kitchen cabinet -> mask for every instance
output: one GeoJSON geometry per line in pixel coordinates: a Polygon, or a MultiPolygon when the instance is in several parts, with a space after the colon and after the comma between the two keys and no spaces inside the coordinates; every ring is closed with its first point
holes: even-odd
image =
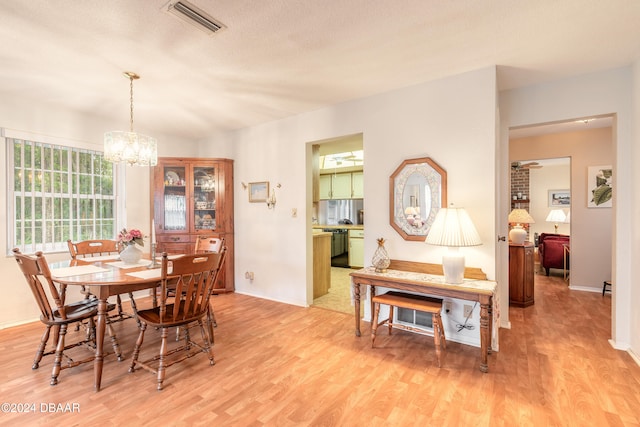
{"type": "Polygon", "coordinates": [[[509,304],[518,307],[526,307],[534,304],[534,245],[530,242],[526,242],[522,245],[516,244],[509,244],[509,304]]]}
{"type": "Polygon", "coordinates": [[[319,182],[319,194],[320,200],[324,200],[331,199],[332,189],[332,175],[320,175],[319,182]]]}
{"type": "Polygon", "coordinates": [[[349,230],[349,252],[348,250],[349,266],[352,268],[360,268],[364,267],[364,230],[349,230]]]}
{"type": "Polygon", "coordinates": [[[351,184],[351,173],[342,173],[338,174],[334,174],[332,182],[332,199],[347,199],[351,198],[352,193],[351,184]]]}
{"type": "Polygon", "coordinates": [[[343,172],[345,173],[340,173],[320,175],[319,186],[319,194],[320,200],[339,199],[363,198],[363,172],[357,172],[351,173],[349,172],[343,172]]]}
{"type": "Polygon", "coordinates": [[[162,252],[192,254],[197,239],[211,237],[224,238],[227,252],[223,274],[214,291],[225,292],[234,290],[233,211],[233,161],[229,159],[165,158],[158,158],[158,164],[151,171],[151,208],[155,226],[157,246],[156,252],[159,256],[162,252]]]}
{"type": "Polygon", "coordinates": [[[364,189],[363,172],[352,172],[352,198],[364,198],[364,189]]]}

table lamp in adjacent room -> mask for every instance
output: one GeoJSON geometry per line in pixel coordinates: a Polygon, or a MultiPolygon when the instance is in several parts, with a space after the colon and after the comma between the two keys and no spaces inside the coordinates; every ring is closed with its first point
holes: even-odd
{"type": "Polygon", "coordinates": [[[566,220],[566,216],[563,210],[561,209],[554,209],[549,212],[549,213],[546,219],[546,222],[550,222],[554,223],[555,231],[556,235],[558,233],[558,229],[559,223],[564,223],[566,220]]]}
{"type": "Polygon", "coordinates": [[[508,217],[508,222],[516,224],[512,228],[509,233],[509,240],[514,244],[524,244],[527,238],[527,232],[521,224],[528,224],[535,223],[535,221],[528,212],[524,209],[513,209],[508,217]]]}
{"type": "Polygon", "coordinates": [[[425,243],[433,245],[446,246],[450,249],[443,256],[443,261],[442,261],[445,279],[445,283],[456,284],[463,283],[465,264],[464,256],[458,249],[459,247],[476,246],[482,244],[480,237],[474,225],[466,211],[462,208],[443,208],[439,210],[426,238],[425,243]]]}

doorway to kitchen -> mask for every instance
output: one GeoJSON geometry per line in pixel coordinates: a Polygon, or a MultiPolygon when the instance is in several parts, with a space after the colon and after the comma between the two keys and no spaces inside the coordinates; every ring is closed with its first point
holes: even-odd
{"type": "Polygon", "coordinates": [[[349,275],[354,268],[363,267],[364,199],[363,183],[364,171],[363,138],[361,133],[325,140],[312,142],[312,187],[313,197],[311,209],[312,215],[311,222],[312,234],[314,239],[313,252],[314,277],[312,306],[351,314],[353,310],[351,303],[351,281],[349,275]],[[329,249],[320,249],[321,233],[329,244],[329,249]],[[328,284],[319,283],[326,279],[328,284]]]}

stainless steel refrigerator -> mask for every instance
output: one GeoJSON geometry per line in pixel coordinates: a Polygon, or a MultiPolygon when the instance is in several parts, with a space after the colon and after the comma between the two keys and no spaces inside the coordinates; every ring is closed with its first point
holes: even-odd
{"type": "Polygon", "coordinates": [[[345,224],[362,225],[362,216],[359,212],[363,211],[363,199],[341,199],[337,200],[321,200],[319,203],[319,224],[326,225],[334,225],[345,224]]]}

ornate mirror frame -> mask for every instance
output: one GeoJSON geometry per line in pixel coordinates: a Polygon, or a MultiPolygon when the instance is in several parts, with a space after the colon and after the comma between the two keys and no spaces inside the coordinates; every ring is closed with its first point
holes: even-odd
{"type": "Polygon", "coordinates": [[[447,172],[429,157],[424,158],[410,159],[403,161],[390,177],[389,195],[390,199],[390,224],[405,240],[418,241],[424,241],[439,209],[447,205],[447,172]]]}

